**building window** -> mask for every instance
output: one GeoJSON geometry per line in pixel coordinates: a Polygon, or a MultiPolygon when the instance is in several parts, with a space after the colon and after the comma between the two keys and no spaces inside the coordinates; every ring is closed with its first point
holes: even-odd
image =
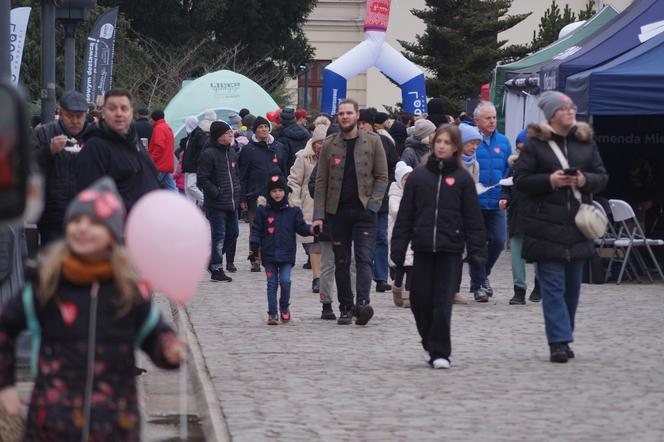
{"type": "Polygon", "coordinates": [[[309,64],[302,71],[298,77],[298,108],[306,108],[310,113],[315,110],[320,110],[322,103],[323,77],[324,69],[331,61],[329,60],[316,60],[309,64]]]}

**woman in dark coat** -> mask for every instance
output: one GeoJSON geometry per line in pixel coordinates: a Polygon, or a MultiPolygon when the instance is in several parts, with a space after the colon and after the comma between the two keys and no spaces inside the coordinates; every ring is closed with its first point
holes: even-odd
{"type": "Polygon", "coordinates": [[[514,173],[516,189],[527,196],[527,209],[524,221],[524,235],[523,256],[527,261],[536,263],[542,298],[546,332],[549,345],[551,362],[566,362],[575,356],[569,345],[572,341],[582,276],[583,261],[595,255],[593,243],[584,236],[575,224],[575,217],[580,206],[572,190],[573,186],[579,188],[584,203],[592,203],[592,194],[602,191],[608,182],[608,176],[594,141],[591,127],[587,123],[576,123],[576,107],[569,97],[559,92],[548,92],[542,95],[539,105],[549,122],[530,126],[528,130],[528,140],[515,165],[514,173]],[[565,171],[551,146],[551,142],[556,143],[567,159],[570,168],[565,171]]]}
{"type": "Polygon", "coordinates": [[[401,201],[391,240],[391,259],[398,268],[403,267],[409,242],[414,253],[410,302],[427,360],[433,368],[449,368],[451,349],[450,328],[453,299],[456,289],[464,248],[467,248],[469,261],[480,264],[486,261],[487,257],[485,229],[473,179],[460,164],[461,146],[461,135],[457,126],[443,125],[435,132],[432,152],[423,167],[416,168],[410,176],[401,201]]]}

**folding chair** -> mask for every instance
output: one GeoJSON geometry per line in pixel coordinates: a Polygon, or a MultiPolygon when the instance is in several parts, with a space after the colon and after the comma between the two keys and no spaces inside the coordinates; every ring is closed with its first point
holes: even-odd
{"type": "MultiPolygon", "coordinates": [[[[593,205],[610,220],[609,221],[605,235],[601,238],[594,240],[594,244],[598,249],[609,248],[615,251],[614,244],[618,236],[612,217],[612,213],[607,213],[603,205],[598,202],[593,200],[593,205]]],[[[633,262],[628,260],[624,270],[625,275],[630,280],[637,280],[643,282],[633,262]]],[[[611,267],[614,262],[623,262],[624,256],[624,250],[621,258],[616,257],[610,262],[605,274],[605,282],[607,282],[609,277],[611,274],[611,267]]]]}
{"type": "Polygon", "coordinates": [[[645,247],[648,252],[653,263],[654,267],[660,278],[664,281],[664,275],[660,266],[656,259],[651,247],[654,246],[664,246],[664,241],[656,239],[647,239],[631,206],[623,200],[612,200],[609,201],[614,221],[620,226],[613,244],[614,248],[614,252],[609,264],[609,270],[615,261],[623,263],[617,279],[617,284],[621,283],[623,275],[632,255],[644,275],[645,274],[652,283],[653,281],[651,271],[639,250],[640,247],[645,247]],[[621,260],[617,255],[620,249],[624,249],[624,254],[621,260]],[[629,224],[634,225],[631,228],[629,224]]]}

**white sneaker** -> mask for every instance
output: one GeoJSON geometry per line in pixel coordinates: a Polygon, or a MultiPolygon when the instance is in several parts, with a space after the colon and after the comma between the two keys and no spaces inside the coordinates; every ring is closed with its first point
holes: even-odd
{"type": "Polygon", "coordinates": [[[446,369],[450,368],[450,361],[444,358],[437,358],[439,359],[435,359],[432,363],[433,368],[438,369],[446,369]]]}
{"type": "Polygon", "coordinates": [[[424,350],[422,352],[422,356],[424,360],[424,362],[429,363],[431,359],[430,353],[428,351],[424,350]]]}

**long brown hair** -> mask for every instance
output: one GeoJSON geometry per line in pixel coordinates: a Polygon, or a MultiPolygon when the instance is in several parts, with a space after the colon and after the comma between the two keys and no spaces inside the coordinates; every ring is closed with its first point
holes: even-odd
{"type": "Polygon", "coordinates": [[[427,161],[429,156],[435,155],[434,149],[436,140],[444,134],[448,134],[449,137],[453,145],[458,149],[452,154],[459,167],[462,167],[462,151],[461,134],[460,130],[456,125],[448,124],[440,125],[435,132],[433,137],[430,142],[431,150],[423,163],[427,161]]]}
{"type": "MultiPolygon", "coordinates": [[[[139,298],[138,290],[136,285],[138,278],[125,248],[113,241],[109,255],[115,283],[118,295],[117,303],[118,315],[120,317],[128,313],[139,298]]],[[[63,261],[71,252],[65,241],[61,240],[49,247],[41,259],[39,275],[39,302],[42,307],[55,295],[60,280],[63,261]]]]}

